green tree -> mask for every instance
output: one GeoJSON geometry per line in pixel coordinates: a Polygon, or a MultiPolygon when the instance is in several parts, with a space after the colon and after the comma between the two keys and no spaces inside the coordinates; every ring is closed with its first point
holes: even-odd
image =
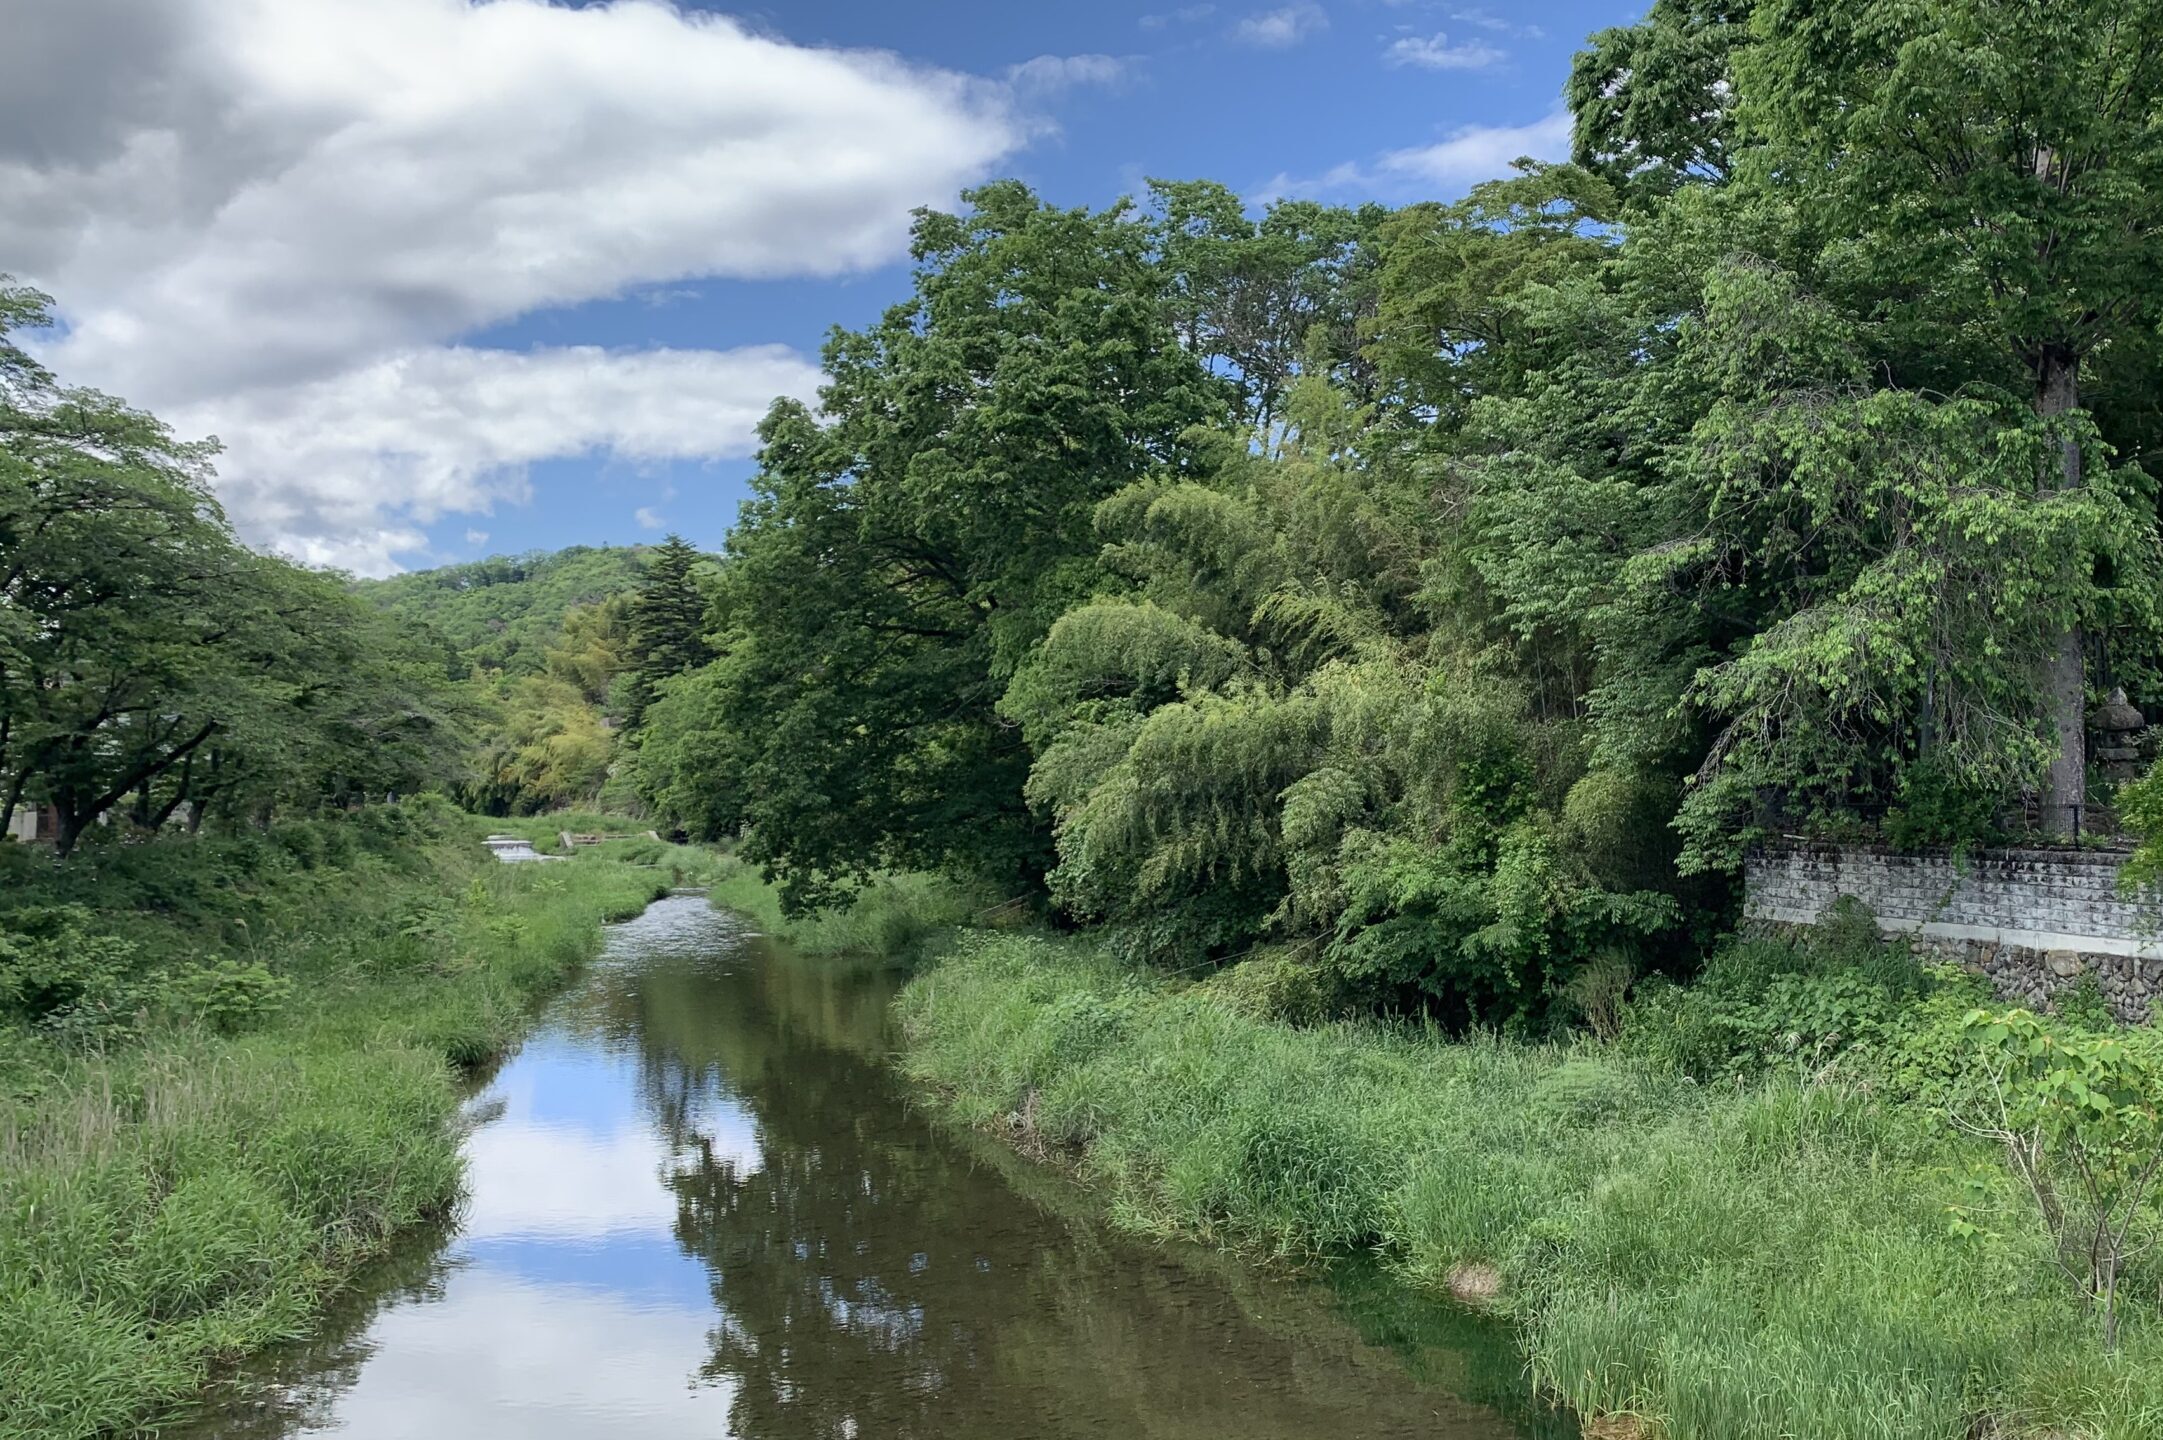
{"type": "Polygon", "coordinates": [[[706,566],[703,555],[679,536],[671,534],[652,554],[629,603],[624,659],[629,678],[624,718],[629,729],[637,729],[658,686],[668,678],[694,669],[712,660],[714,652],[706,636],[709,597],[700,577],[706,566]]]}
{"type": "Polygon", "coordinates": [[[1652,205],[1685,184],[1725,182],[1733,172],[1740,141],[1735,124],[1732,58],[1737,48],[1748,43],[1753,0],[1655,0],[1640,22],[1595,33],[1575,56],[1564,94],[1573,116],[1573,161],[1598,173],[1641,204],[1652,205]]]}
{"type": "MultiPolygon", "coordinates": [[[[186,803],[196,820],[214,803],[267,811],[282,802],[310,806],[449,778],[462,737],[462,720],[430,655],[350,595],[343,583],[249,551],[235,540],[210,491],[211,445],[182,442],[154,418],[107,396],[62,386],[0,333],[0,809],[29,798],[51,804],[59,815],[58,849],[70,853],[90,824],[129,805],[135,820],[155,827],[186,803]]],[[[0,284],[0,325],[13,329],[46,322],[45,297],[0,284]]]]}
{"type": "MultiPolygon", "coordinates": [[[[2016,384],[2055,440],[2053,458],[2037,467],[2037,484],[2069,490],[2082,486],[2087,451],[2079,418],[2082,369],[2109,354],[2113,364],[2145,354],[2163,305],[2163,140],[2153,116],[2163,85],[2163,5],[2150,0],[1762,0],[1752,22],[1759,41],[1736,59],[1746,127],[1764,146],[1760,188],[1791,199],[1841,242],[1828,270],[1901,339],[1957,356],[1972,333],[2006,370],[1959,375],[1965,382],[2016,384]]],[[[2083,623],[2105,618],[2084,556],[2069,556],[2057,589],[2082,601],[2055,611],[2056,630],[2038,675],[2048,699],[2053,748],[2040,796],[2050,828],[2069,829],[2085,796],[2083,623]]]]}
{"type": "Polygon", "coordinates": [[[966,214],[919,213],[914,231],[915,295],[868,330],[832,335],[818,414],[784,401],[767,416],[756,490],[732,536],[716,605],[722,654],[709,676],[655,712],[722,739],[696,753],[651,726],[643,742],[669,764],[641,772],[648,793],[708,830],[750,826],[747,852],[783,876],[797,900],[876,867],[954,865],[1019,885],[1042,871],[1047,841],[1021,799],[1028,750],[994,709],[1009,676],[1061,611],[1092,593],[1102,577],[1089,517],[1097,501],[1145,473],[1186,464],[1190,426],[1230,416],[1237,394],[1180,344],[1166,319],[1166,282],[1148,231],[1124,204],[1101,212],[1050,208],[1019,183],[973,190],[966,214]],[[710,709],[691,716],[690,695],[710,709]]]}

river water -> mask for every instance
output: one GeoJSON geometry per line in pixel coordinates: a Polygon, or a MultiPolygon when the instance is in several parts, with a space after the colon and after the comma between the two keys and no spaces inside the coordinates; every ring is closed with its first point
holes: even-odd
{"type": "Polygon", "coordinates": [[[364,1277],[315,1339],[274,1352],[237,1378],[183,1434],[199,1440],[325,1434],[364,1440],[551,1440],[561,1437],[756,1437],[760,1440],[1024,1440],[1028,1437],[1497,1440],[1574,1434],[1565,1421],[1529,1407],[1520,1365],[1493,1326],[1353,1267],[1316,1281],[1271,1276],[1196,1248],[1153,1245],[1108,1231],[1064,1184],[913,1110],[887,1064],[892,971],[795,958],[696,896],[673,896],[611,932],[604,954],[469,1103],[469,1201],[453,1225],[420,1237],[364,1277]]]}

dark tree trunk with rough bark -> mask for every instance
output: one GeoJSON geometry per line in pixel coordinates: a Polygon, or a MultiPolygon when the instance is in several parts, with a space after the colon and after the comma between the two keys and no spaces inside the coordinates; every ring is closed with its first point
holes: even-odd
{"type": "MultiPolygon", "coordinates": [[[[2085,805],[2084,661],[2081,635],[2077,629],[2068,629],[2053,637],[2044,675],[2045,693],[2057,747],[2044,781],[2040,819],[2047,834],[2071,835],[2077,827],[2085,805]]],[[[2037,411],[2045,419],[2063,415],[2078,407],[2078,354],[2067,346],[2047,345],[2036,355],[2037,411]]],[[[2069,490],[2082,484],[2079,444],[2069,438],[2064,441],[2055,483],[2069,490]]]]}

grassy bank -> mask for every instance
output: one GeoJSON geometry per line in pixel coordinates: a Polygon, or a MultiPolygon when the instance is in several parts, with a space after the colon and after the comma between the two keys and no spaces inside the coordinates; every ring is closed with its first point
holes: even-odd
{"type": "Polygon", "coordinates": [[[756,867],[732,856],[723,856],[708,881],[712,905],[744,915],[763,932],[781,938],[801,953],[812,955],[859,955],[901,960],[917,958],[932,940],[997,908],[999,903],[960,883],[936,875],[910,874],[881,875],[862,886],[846,904],[805,915],[791,916],[784,912],[778,890],[764,880],[756,867]]]}
{"type": "Polygon", "coordinates": [[[452,1206],[461,1180],[454,1130],[457,1067],[482,1064],[520,1036],[535,1000],[597,948],[602,921],[634,914],[668,884],[668,873],[592,857],[561,865],[498,866],[476,843],[483,827],[445,810],[410,805],[248,837],[94,848],[60,870],[38,853],[0,847],[0,854],[0,1268],[0,1437],[82,1436],[142,1426],[186,1401],[216,1362],[303,1330],[328,1290],[399,1231],[452,1206]]]}
{"type": "Polygon", "coordinates": [[[1695,1080],[1676,1068],[1596,1048],[1466,1043],[1365,1023],[1299,1029],[1258,1016],[1233,985],[1178,985],[1115,963],[1085,943],[975,934],[903,993],[908,1066],[958,1117],[1075,1164],[1127,1225],[1303,1257],[1371,1247],[1416,1283],[1453,1288],[1499,1308],[1520,1326],[1536,1384],[1590,1415],[1620,1417],[1606,1433],[1712,1440],[1966,1440],[1975,1435],[2078,1435],[2127,1440],[2163,1433],[2163,1333],[2153,1303],[2160,1277],[2150,1261],[2122,1352],[2110,1357],[2023,1218],[1993,1154],[1954,1138],[1924,1105],[1876,1099],[1883,1087],[1795,1070],[1741,1082],[1695,1080]],[[1983,1220],[1977,1234],[1955,1237],[1946,1206],[1983,1220]]]}

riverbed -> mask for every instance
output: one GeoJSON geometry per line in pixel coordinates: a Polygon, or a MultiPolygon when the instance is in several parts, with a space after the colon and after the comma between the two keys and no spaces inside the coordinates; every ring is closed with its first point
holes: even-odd
{"type": "Polygon", "coordinates": [[[198,1422],[175,1432],[195,1439],[327,1435],[366,1440],[731,1436],[767,1440],[1003,1440],[1068,1436],[1487,1440],[1574,1435],[1566,1419],[1533,1406],[1508,1339],[1492,1324],[1354,1266],[1317,1279],[1278,1276],[1194,1247],[1156,1245],[1110,1230],[1066,1184],[921,1114],[891,1070],[888,1006],[902,977],[885,967],[798,958],[697,896],[681,895],[612,930],[604,953],[467,1104],[468,1199],[453,1223],[414,1239],[362,1279],[314,1339],[266,1355],[223,1388],[198,1422]]]}

